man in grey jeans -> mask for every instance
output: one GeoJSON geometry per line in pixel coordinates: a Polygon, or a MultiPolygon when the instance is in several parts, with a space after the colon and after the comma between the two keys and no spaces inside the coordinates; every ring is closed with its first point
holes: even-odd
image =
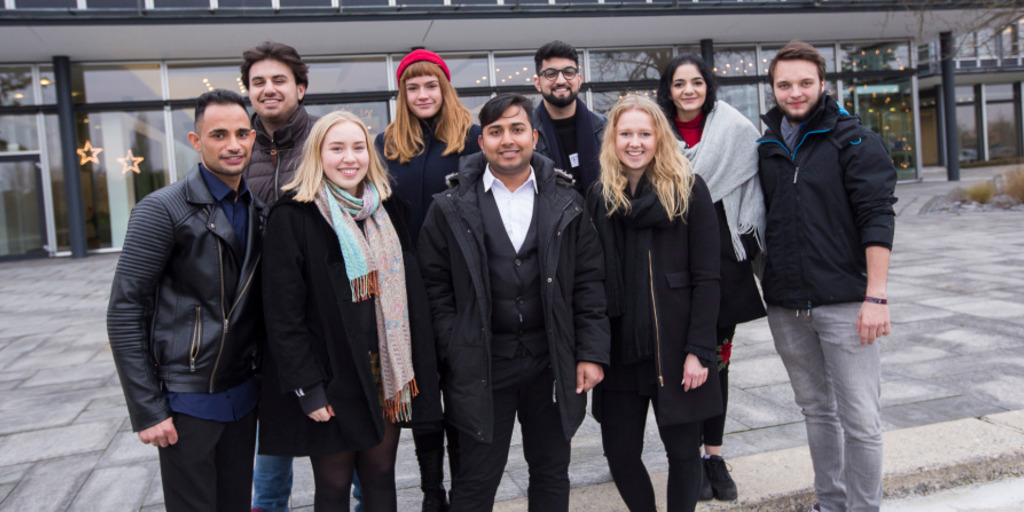
{"type": "Polygon", "coordinates": [[[882,139],[843,110],[824,90],[825,60],[812,46],[794,41],[778,52],[768,70],[777,106],[762,117],[768,128],[759,142],[760,174],[767,209],[766,254],[763,288],[774,342],[789,374],[797,402],[805,417],[818,503],[813,509],[828,512],[879,511],[882,495],[882,431],[880,423],[880,350],[875,338],[889,334],[890,324],[886,295],[886,280],[893,238],[896,171],[882,139]]]}

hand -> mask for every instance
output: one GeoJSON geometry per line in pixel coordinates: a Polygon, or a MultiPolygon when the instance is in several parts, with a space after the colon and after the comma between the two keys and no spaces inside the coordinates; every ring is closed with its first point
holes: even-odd
{"type": "Polygon", "coordinates": [[[308,415],[311,419],[317,422],[327,422],[330,418],[336,416],[332,406],[328,405],[328,406],[320,408],[313,412],[308,415]]]}
{"type": "Polygon", "coordinates": [[[877,304],[864,301],[858,313],[857,324],[857,330],[860,335],[860,341],[861,345],[869,345],[874,343],[877,338],[890,334],[890,319],[888,306],[884,304],[877,304]]]}
{"type": "Polygon", "coordinates": [[[708,369],[703,366],[697,357],[693,354],[687,354],[684,364],[684,375],[682,383],[685,392],[699,387],[705,383],[708,373],[708,369]]]}
{"type": "Polygon", "coordinates": [[[589,391],[602,381],[604,376],[603,368],[598,364],[590,362],[581,362],[577,363],[576,380],[576,393],[581,394],[589,391]]]}
{"type": "Polygon", "coordinates": [[[138,437],[143,444],[150,444],[162,448],[176,444],[178,440],[178,436],[171,417],[168,418],[153,426],[138,432],[138,437]]]}

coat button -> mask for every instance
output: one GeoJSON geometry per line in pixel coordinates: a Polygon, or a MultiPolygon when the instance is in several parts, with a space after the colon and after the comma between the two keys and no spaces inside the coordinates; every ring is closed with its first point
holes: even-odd
{"type": "Polygon", "coordinates": [[[520,305],[524,303],[524,301],[522,297],[516,297],[515,302],[517,303],[515,304],[520,304],[520,305]]]}
{"type": "Polygon", "coordinates": [[[552,283],[552,278],[548,277],[550,278],[547,278],[547,283],[552,283]]]}
{"type": "Polygon", "coordinates": [[[560,238],[561,233],[559,230],[557,233],[556,231],[556,236],[559,236],[560,238]]]}
{"type": "Polygon", "coordinates": [[[522,263],[520,259],[516,259],[514,263],[516,267],[521,267],[522,265],[522,263]]]}
{"type": "Polygon", "coordinates": [[[211,229],[215,229],[215,223],[211,223],[210,226],[211,229]]]}

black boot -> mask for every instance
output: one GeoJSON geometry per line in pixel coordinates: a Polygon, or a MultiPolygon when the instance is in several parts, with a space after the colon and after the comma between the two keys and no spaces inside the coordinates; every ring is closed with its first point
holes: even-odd
{"type": "Polygon", "coordinates": [[[446,512],[449,508],[446,492],[443,485],[444,473],[443,465],[444,461],[444,450],[443,445],[427,449],[417,449],[417,457],[420,468],[421,482],[421,489],[423,493],[422,512],[446,512]]]}

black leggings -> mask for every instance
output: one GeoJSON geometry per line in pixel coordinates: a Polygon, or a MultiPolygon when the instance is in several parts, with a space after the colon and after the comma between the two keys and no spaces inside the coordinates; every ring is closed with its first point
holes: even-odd
{"type": "MultiPolygon", "coordinates": [[[[429,456],[426,454],[445,450],[445,441],[447,437],[447,446],[450,474],[453,480],[459,469],[459,462],[458,429],[447,422],[443,422],[443,429],[429,429],[413,428],[413,436],[415,451],[418,459],[429,456]]],[[[443,480],[443,465],[441,471],[441,480],[443,480]]]]}
{"type": "Polygon", "coordinates": [[[364,509],[375,512],[397,512],[397,505],[395,475],[395,463],[400,430],[397,426],[386,422],[384,438],[381,443],[367,450],[361,451],[351,451],[328,455],[310,457],[315,483],[314,512],[349,510],[349,495],[354,470],[358,473],[362,491],[362,501],[364,509]]]}
{"type": "MultiPolygon", "coordinates": [[[[602,408],[604,412],[601,427],[603,447],[614,482],[623,500],[631,512],[655,512],[655,494],[648,472],[642,461],[643,442],[649,401],[653,402],[657,412],[656,397],[649,398],[630,391],[602,391],[602,408]]],[[[665,447],[669,462],[669,468],[667,500],[668,512],[692,512],[696,505],[703,467],[700,461],[700,421],[670,426],[659,426],[659,433],[665,447]]]]}
{"type": "MultiPolygon", "coordinates": [[[[723,405],[722,414],[709,418],[703,421],[702,430],[702,444],[709,446],[722,446],[725,426],[728,401],[728,383],[729,365],[725,365],[719,372],[719,379],[721,390],[723,405]]],[[[725,340],[732,341],[735,333],[736,325],[725,327],[719,327],[717,330],[717,338],[719,345],[725,340]]]]}

